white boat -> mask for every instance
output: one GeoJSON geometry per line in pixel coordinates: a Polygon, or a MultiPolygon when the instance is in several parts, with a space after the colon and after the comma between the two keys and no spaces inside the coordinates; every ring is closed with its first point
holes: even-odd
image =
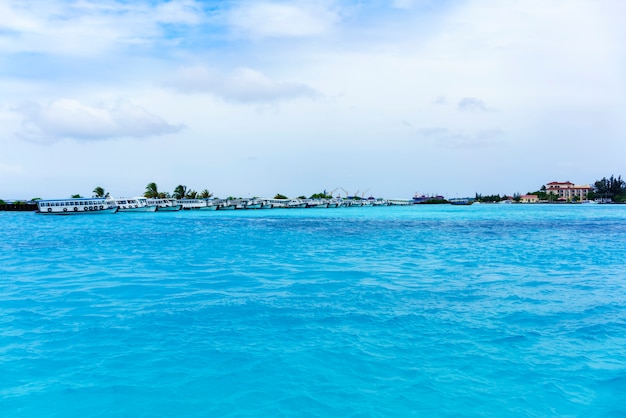
{"type": "Polygon", "coordinates": [[[181,210],[182,206],[178,203],[177,203],[176,199],[168,198],[148,198],[147,201],[149,205],[157,205],[157,211],[177,211],[181,210]]]}
{"type": "Polygon", "coordinates": [[[205,199],[203,199],[205,203],[205,206],[200,207],[199,210],[203,210],[203,211],[207,210],[210,211],[217,210],[218,208],[217,201],[213,200],[205,199]]]}
{"type": "Polygon", "coordinates": [[[381,198],[379,198],[371,201],[373,207],[374,206],[388,206],[388,205],[387,201],[381,198]]]}
{"type": "Polygon", "coordinates": [[[390,206],[408,206],[413,204],[413,200],[411,199],[387,199],[387,205],[390,206]]]}
{"type": "Polygon", "coordinates": [[[350,199],[349,201],[348,199],[349,205],[349,207],[360,207],[363,205],[362,200],[350,199]]]}
{"type": "Polygon", "coordinates": [[[307,206],[306,202],[300,199],[289,199],[286,203],[285,207],[288,208],[306,208],[307,206]]]}
{"type": "Polygon", "coordinates": [[[473,203],[473,199],[469,198],[452,198],[448,200],[451,205],[462,205],[460,206],[472,205],[473,203]]]}
{"type": "Polygon", "coordinates": [[[326,199],[310,199],[306,200],[306,207],[309,208],[327,208],[328,206],[328,200],[326,199]]]}
{"type": "Polygon", "coordinates": [[[237,206],[237,202],[226,199],[221,199],[216,202],[217,208],[217,210],[235,210],[237,206]]]}
{"type": "Polygon", "coordinates": [[[118,198],[114,199],[119,211],[122,212],[154,212],[158,209],[156,205],[150,205],[147,198],[143,197],[134,197],[132,198],[118,198]]]}
{"type": "Polygon", "coordinates": [[[177,203],[181,204],[183,210],[217,210],[217,204],[214,204],[212,200],[206,199],[179,199],[177,203]]]}
{"type": "Polygon", "coordinates": [[[66,215],[85,214],[112,214],[117,212],[118,210],[114,200],[103,198],[71,198],[69,199],[41,200],[37,201],[38,209],[37,213],[44,214],[66,215]]]}
{"type": "Polygon", "coordinates": [[[263,203],[261,208],[264,209],[281,208],[285,208],[288,200],[286,199],[262,198],[264,199],[261,199],[263,203]]]}
{"type": "Polygon", "coordinates": [[[246,209],[246,205],[247,201],[243,199],[236,199],[230,202],[235,205],[235,209],[240,210],[246,209]]]}
{"type": "Polygon", "coordinates": [[[244,203],[244,208],[247,209],[261,209],[263,206],[263,202],[259,200],[255,199],[251,199],[253,200],[249,200],[244,203]]]}

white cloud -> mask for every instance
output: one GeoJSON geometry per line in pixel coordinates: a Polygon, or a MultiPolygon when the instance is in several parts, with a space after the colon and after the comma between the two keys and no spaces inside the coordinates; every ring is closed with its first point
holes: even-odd
{"type": "MultiPolygon", "coordinates": [[[[502,163],[501,176],[485,175],[484,182],[525,185],[553,179],[554,165],[523,171],[515,161],[531,161],[535,155],[568,147],[562,158],[586,162],[589,142],[614,151],[599,163],[578,164],[581,177],[601,178],[606,167],[618,173],[625,147],[624,99],[626,66],[625,2],[618,0],[466,0],[460,1],[396,0],[377,2],[330,0],[235,0],[226,2],[145,0],[0,0],[0,107],[29,100],[39,103],[0,119],[1,161],[24,165],[23,187],[38,187],[40,180],[34,162],[78,158],[94,154],[115,158],[141,153],[147,160],[133,164],[134,177],[174,183],[181,180],[153,168],[152,161],[175,155],[187,162],[176,167],[176,177],[218,183],[223,193],[303,193],[302,187],[336,184],[371,182],[384,194],[399,195],[412,189],[419,174],[432,190],[463,187],[457,180],[476,182],[467,172],[466,155],[502,163]],[[155,140],[147,150],[141,141],[92,141],[76,146],[76,141],[63,141],[54,147],[36,147],[11,135],[16,132],[32,140],[57,140],[64,137],[89,139],[175,130],[182,121],[194,127],[175,136],[177,142],[155,140]],[[131,97],[150,112],[168,119],[142,123],[134,132],[119,121],[125,116],[134,120],[145,116],[112,111],[116,106],[94,105],[99,101],[113,101],[119,97],[131,97]],[[311,175],[313,155],[345,160],[341,169],[323,173],[323,180],[311,175]],[[254,165],[243,159],[236,173],[229,171],[238,155],[258,157],[254,165]],[[276,155],[294,165],[287,179],[276,155]],[[277,112],[258,112],[259,105],[274,111],[273,102],[286,103],[277,112]],[[78,100],[65,105],[53,100],[62,97],[78,100]],[[168,89],[154,87],[169,76],[168,89]],[[441,127],[439,133],[418,131],[430,127],[441,127]],[[206,167],[207,155],[218,164],[206,167]],[[321,92],[325,100],[310,100],[321,92]],[[419,154],[420,165],[411,164],[419,154]],[[289,180],[294,189],[282,186],[289,180]]],[[[128,172],[118,182],[120,188],[127,183],[128,172]]],[[[56,184],[74,184],[69,177],[56,184]]]]}
{"type": "Polygon", "coordinates": [[[115,47],[127,45],[150,44],[167,38],[167,29],[162,25],[184,25],[191,26],[201,24],[206,18],[200,2],[192,0],[173,0],[155,5],[144,2],[114,2],[96,3],[88,1],[66,2],[58,0],[52,0],[44,2],[8,0],[0,4],[0,52],[18,53],[23,52],[33,52],[51,54],[65,54],[83,56],[92,56],[115,47]]]}
{"type": "Polygon", "coordinates": [[[35,142],[52,142],[66,138],[81,140],[106,139],[122,137],[133,137],[137,138],[176,133],[183,129],[184,125],[171,125],[162,118],[128,101],[122,100],[111,106],[100,105],[94,106],[87,105],[75,100],[67,99],[60,99],[43,106],[33,102],[23,104],[16,109],[23,117],[23,131],[18,133],[18,137],[35,142]]]}
{"type": "Polygon", "coordinates": [[[204,14],[200,3],[193,0],[172,0],[158,5],[157,5],[155,13],[155,19],[157,22],[169,24],[198,25],[203,21],[204,14]]]}
{"type": "Polygon", "coordinates": [[[464,112],[485,112],[489,110],[483,101],[477,98],[465,97],[460,100],[457,105],[457,110],[464,112]]]}
{"type": "Polygon", "coordinates": [[[255,2],[251,1],[241,3],[230,12],[230,23],[236,31],[253,38],[298,37],[320,35],[329,31],[340,19],[339,13],[324,2],[266,2],[255,2]]]}
{"type": "Polygon", "coordinates": [[[8,174],[10,175],[21,174],[25,173],[23,167],[19,165],[13,164],[4,163],[0,162],[0,173],[8,174]]]}
{"type": "Polygon", "coordinates": [[[224,74],[199,66],[194,67],[187,67],[179,69],[175,77],[166,82],[165,85],[184,93],[211,93],[227,101],[246,102],[269,102],[293,99],[304,97],[314,97],[320,95],[314,89],[304,84],[299,83],[277,82],[258,71],[248,68],[237,68],[229,74],[224,74]]]}
{"type": "Polygon", "coordinates": [[[34,31],[39,29],[40,23],[21,8],[19,3],[7,1],[0,2],[0,17],[0,29],[4,31],[11,32],[34,31]]]}
{"type": "Polygon", "coordinates": [[[405,10],[410,10],[416,7],[421,7],[430,6],[432,0],[392,0],[392,7],[405,10]]]}
{"type": "Polygon", "coordinates": [[[482,149],[503,145],[503,131],[499,129],[492,129],[478,130],[474,132],[470,132],[459,130],[454,130],[438,127],[440,128],[429,128],[417,130],[420,134],[432,141],[435,145],[446,148],[459,149],[482,149]]]}

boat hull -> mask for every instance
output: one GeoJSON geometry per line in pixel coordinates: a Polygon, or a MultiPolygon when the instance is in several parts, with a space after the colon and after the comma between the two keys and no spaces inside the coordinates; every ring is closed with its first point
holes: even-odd
{"type": "Polygon", "coordinates": [[[181,205],[175,205],[171,206],[158,206],[157,209],[158,212],[165,212],[180,211],[182,207],[181,205]]]}
{"type": "MultiPolygon", "coordinates": [[[[51,210],[37,211],[36,213],[44,215],[65,215],[69,216],[74,215],[85,215],[108,214],[116,214],[118,210],[117,206],[112,208],[94,209],[88,209],[80,210],[76,208],[78,210],[65,210],[67,211],[59,210],[51,210]]],[[[67,207],[63,209],[68,209],[67,207]]]]}
{"type": "Polygon", "coordinates": [[[156,206],[141,206],[143,207],[130,208],[118,207],[118,212],[156,212],[157,208],[156,206]]]}
{"type": "Polygon", "coordinates": [[[261,209],[263,205],[261,204],[263,203],[256,203],[252,204],[249,204],[245,205],[245,209],[261,209]]]}

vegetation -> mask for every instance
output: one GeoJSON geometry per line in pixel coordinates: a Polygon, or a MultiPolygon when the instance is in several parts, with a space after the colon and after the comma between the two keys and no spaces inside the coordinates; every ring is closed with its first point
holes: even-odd
{"type": "Polygon", "coordinates": [[[207,199],[213,197],[213,193],[209,192],[209,190],[207,189],[205,189],[199,193],[198,197],[203,199],[207,199]]]}
{"type": "MultiPolygon", "coordinates": [[[[588,199],[606,199],[618,203],[626,203],[626,181],[619,176],[612,175],[595,181],[593,190],[588,193],[588,199]]],[[[196,198],[207,199],[214,197],[214,194],[207,189],[198,192],[190,189],[184,185],[178,185],[174,190],[171,196],[176,199],[194,199],[196,198]]],[[[532,192],[528,192],[529,195],[536,195],[539,201],[550,202],[557,202],[558,196],[554,193],[548,191],[544,184],[540,189],[532,192]]],[[[474,201],[484,203],[497,203],[511,198],[510,196],[497,194],[493,195],[483,195],[476,192],[474,201]]],[[[147,185],[143,196],[149,198],[169,198],[171,194],[159,191],[156,183],[152,182],[147,185]]],[[[329,192],[324,191],[310,195],[310,199],[332,199],[334,191],[329,192]]],[[[111,195],[99,186],[93,189],[93,197],[107,198],[111,195]]],[[[440,203],[449,203],[444,198],[439,199],[429,199],[421,203],[435,204],[440,203]]],[[[521,202],[521,194],[515,193],[512,198],[516,202],[521,202]]],[[[278,193],[274,196],[274,199],[289,199],[285,195],[278,193]]],[[[571,198],[571,202],[579,202],[581,199],[575,196],[571,198]]],[[[71,198],[82,198],[81,194],[72,194],[71,198]]],[[[351,199],[359,200],[363,198],[356,195],[351,199]]],[[[7,204],[4,200],[0,199],[0,204],[7,204]]],[[[306,199],[306,196],[302,195],[298,199],[306,199]]],[[[34,198],[30,201],[35,201],[40,200],[40,198],[34,198]]],[[[235,199],[233,196],[228,199],[235,199]]]]}
{"type": "Polygon", "coordinates": [[[98,186],[93,191],[93,197],[100,198],[107,198],[111,195],[107,192],[105,192],[105,191],[102,187],[98,186]]]}
{"type": "Polygon", "coordinates": [[[309,198],[314,199],[332,199],[332,195],[321,192],[322,193],[316,193],[310,196],[312,197],[309,198]]]}
{"type": "Polygon", "coordinates": [[[159,192],[156,183],[152,182],[146,186],[146,190],[144,193],[144,197],[149,198],[170,198],[169,193],[165,192],[159,192]]]}
{"type": "Polygon", "coordinates": [[[548,193],[545,185],[544,185],[538,190],[533,192],[529,192],[526,194],[532,195],[536,195],[539,201],[550,202],[556,202],[558,199],[558,195],[551,191],[549,192],[548,193]]]}
{"type": "Polygon", "coordinates": [[[206,189],[199,193],[197,191],[189,189],[184,185],[177,186],[171,196],[176,199],[195,199],[199,198],[204,199],[208,199],[214,195],[206,189]]]}
{"type": "Polygon", "coordinates": [[[187,187],[183,185],[178,185],[174,190],[172,197],[176,199],[182,199],[186,197],[187,193],[187,187]]]}
{"type": "Polygon", "coordinates": [[[475,201],[483,203],[496,203],[507,199],[506,195],[500,196],[499,194],[495,195],[486,195],[484,196],[480,194],[476,193],[475,196],[475,201]]]}
{"type": "Polygon", "coordinates": [[[621,203],[626,202],[626,182],[621,179],[621,175],[616,178],[613,174],[608,179],[605,177],[599,180],[594,183],[594,191],[589,194],[589,199],[601,198],[606,199],[611,199],[612,201],[621,203]]]}
{"type": "Polygon", "coordinates": [[[149,198],[157,198],[159,194],[157,184],[153,182],[147,185],[144,193],[144,197],[149,198]]]}
{"type": "Polygon", "coordinates": [[[529,192],[526,194],[532,195],[536,195],[539,201],[541,201],[554,202],[558,200],[558,196],[553,192],[552,191],[548,192],[545,185],[544,185],[538,190],[533,192],[529,192]]]}
{"type": "Polygon", "coordinates": [[[539,201],[548,201],[549,197],[546,191],[546,186],[544,185],[538,190],[533,192],[529,192],[526,194],[532,195],[536,195],[539,201]]]}

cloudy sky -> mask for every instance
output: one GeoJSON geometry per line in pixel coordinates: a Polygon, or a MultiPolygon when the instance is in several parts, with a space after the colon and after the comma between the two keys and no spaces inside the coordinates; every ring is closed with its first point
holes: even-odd
{"type": "Polygon", "coordinates": [[[208,189],[217,196],[308,195],[325,190],[409,199],[415,192],[451,196],[527,193],[552,180],[590,183],[604,176],[626,174],[626,2],[619,0],[339,0],[250,1],[140,0],[0,0],[0,199],[68,197],[77,193],[88,197],[97,185],[116,196],[141,195],[150,181],[170,193],[179,183],[195,190],[208,189]]]}

